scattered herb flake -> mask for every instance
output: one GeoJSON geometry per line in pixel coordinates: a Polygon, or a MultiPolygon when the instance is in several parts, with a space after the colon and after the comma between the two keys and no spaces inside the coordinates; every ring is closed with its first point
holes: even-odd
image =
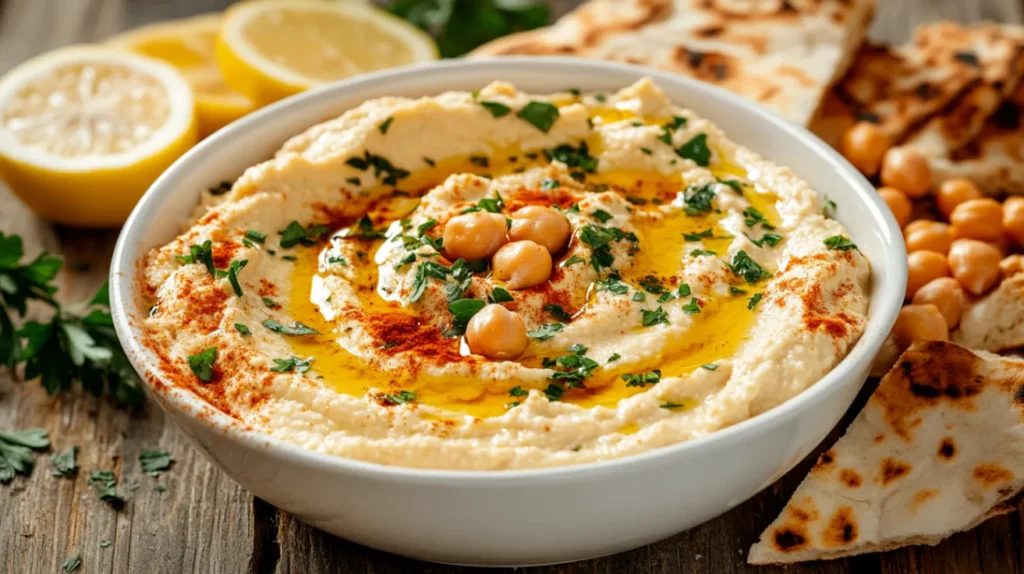
{"type": "Polygon", "coordinates": [[[262,297],[261,299],[265,306],[271,309],[277,309],[281,308],[281,305],[272,299],[267,297],[262,297]]]}
{"type": "Polygon", "coordinates": [[[162,471],[168,470],[174,461],[174,459],[169,452],[158,449],[152,450],[143,450],[139,455],[139,461],[143,472],[152,477],[156,477],[162,471]]]}
{"type": "Polygon", "coordinates": [[[383,397],[384,402],[391,405],[398,405],[415,402],[418,397],[417,393],[405,390],[401,390],[395,394],[385,394],[383,397]]]}
{"type": "Polygon", "coordinates": [[[648,327],[660,324],[669,324],[668,314],[659,306],[657,309],[653,310],[642,309],[642,326],[648,327]]]}
{"type": "Polygon", "coordinates": [[[700,305],[695,297],[691,297],[690,302],[682,307],[682,310],[687,314],[691,315],[695,314],[699,314],[701,311],[700,305]]]}
{"type": "Polygon", "coordinates": [[[569,322],[572,318],[570,314],[564,310],[563,306],[556,304],[547,304],[542,307],[543,309],[551,314],[556,320],[563,322],[569,322]]]}
{"type": "Polygon", "coordinates": [[[393,121],[393,116],[390,116],[382,122],[378,127],[379,130],[382,135],[386,133],[393,121]]]}
{"type": "Polygon", "coordinates": [[[546,102],[531,101],[522,109],[517,113],[517,117],[531,124],[542,132],[547,133],[555,123],[559,116],[559,111],[557,107],[550,103],[546,102]]]}
{"type": "Polygon", "coordinates": [[[90,472],[87,484],[94,487],[98,495],[100,500],[106,502],[116,508],[122,506],[125,500],[124,496],[116,490],[117,479],[111,470],[97,470],[90,472]]]}
{"type": "Polygon", "coordinates": [[[626,381],[626,387],[645,387],[646,385],[655,384],[659,382],[661,378],[661,369],[656,369],[647,373],[635,374],[625,374],[621,375],[622,380],[626,381]]]}
{"type": "Polygon", "coordinates": [[[702,368],[706,370],[713,371],[717,369],[719,365],[712,363],[705,363],[707,364],[702,364],[701,367],[702,368]]]}
{"type": "Polygon", "coordinates": [[[699,166],[706,167],[710,165],[711,152],[707,144],[707,135],[704,133],[699,133],[690,140],[675,150],[676,154],[682,158],[691,160],[699,166]]]}
{"type": "Polygon", "coordinates": [[[556,334],[564,329],[565,325],[562,323],[550,323],[542,325],[536,329],[527,332],[527,335],[532,338],[539,340],[547,340],[552,338],[556,334]]]}
{"type": "Polygon", "coordinates": [[[272,319],[268,319],[262,322],[264,327],[272,331],[286,335],[293,336],[320,335],[318,331],[298,321],[294,321],[292,325],[288,326],[284,325],[277,321],[272,319]]]}
{"type": "Polygon", "coordinates": [[[771,277],[771,274],[752,259],[749,256],[745,251],[741,250],[734,255],[731,265],[729,265],[733,273],[744,278],[747,283],[752,284],[756,283],[761,280],[771,277]]]}
{"type": "Polygon", "coordinates": [[[562,262],[559,267],[563,268],[579,263],[584,263],[586,262],[585,258],[581,257],[577,255],[573,255],[562,262]]]}
{"type": "Polygon", "coordinates": [[[245,237],[252,241],[260,244],[264,244],[267,236],[266,234],[256,230],[250,229],[245,232],[245,237]]]}
{"type": "Polygon", "coordinates": [[[763,293],[757,293],[750,298],[747,307],[749,310],[753,310],[758,303],[763,299],[763,293]]]}
{"type": "Polygon", "coordinates": [[[194,374],[203,382],[209,382],[213,380],[214,374],[213,367],[216,361],[218,351],[217,347],[210,347],[198,353],[188,356],[188,363],[194,374]]]}
{"type": "Polygon", "coordinates": [[[249,328],[245,324],[241,323],[234,323],[234,327],[238,333],[244,336],[247,336],[252,334],[249,328]]]}
{"type": "Polygon", "coordinates": [[[46,431],[38,428],[22,431],[0,432],[0,482],[6,483],[12,480],[16,474],[29,474],[34,466],[34,458],[31,450],[42,450],[50,446],[46,431]]]}
{"type": "Polygon", "coordinates": [[[61,563],[61,567],[64,573],[67,574],[72,572],[80,567],[82,563],[80,551],[74,551],[67,559],[61,563]]]}
{"type": "Polygon", "coordinates": [[[511,112],[511,108],[499,102],[493,101],[485,101],[483,100],[478,103],[490,112],[494,118],[500,118],[511,112]]]}
{"type": "Polygon", "coordinates": [[[51,474],[56,477],[72,477],[77,473],[78,467],[76,461],[76,457],[79,450],[79,446],[71,446],[66,452],[51,454],[50,459],[54,466],[54,469],[51,474]]]}
{"type": "Polygon", "coordinates": [[[843,251],[858,250],[858,247],[849,239],[840,235],[839,235],[826,238],[823,243],[828,249],[833,250],[843,251]]]}

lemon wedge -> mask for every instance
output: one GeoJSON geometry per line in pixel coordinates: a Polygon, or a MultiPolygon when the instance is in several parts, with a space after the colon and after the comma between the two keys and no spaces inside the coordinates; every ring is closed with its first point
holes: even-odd
{"type": "Polygon", "coordinates": [[[226,11],[217,49],[217,59],[227,84],[260,104],[266,104],[322,84],[381,69],[438,59],[437,47],[429,36],[411,24],[380,9],[354,2],[325,2],[321,0],[265,0],[237,3],[226,11]]]}
{"type": "Polygon", "coordinates": [[[201,133],[203,137],[256,109],[255,103],[247,97],[227,87],[217,66],[215,54],[216,41],[222,22],[221,14],[207,14],[186,19],[145,26],[116,36],[108,40],[107,44],[120,47],[163,60],[179,69],[186,77],[194,89],[201,133]]]}
{"type": "Polygon", "coordinates": [[[188,81],[173,67],[158,60],[112,48],[72,46],[27,61],[0,78],[0,175],[23,202],[47,219],[64,224],[85,227],[111,227],[121,225],[145,190],[171,163],[197,142],[198,134],[193,95],[188,81]]]}

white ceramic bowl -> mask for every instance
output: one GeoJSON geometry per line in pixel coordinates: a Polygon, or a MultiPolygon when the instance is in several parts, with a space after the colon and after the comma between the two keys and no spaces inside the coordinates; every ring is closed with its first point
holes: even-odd
{"type": "Polygon", "coordinates": [[[497,60],[455,61],[371,74],[295,96],[253,114],[214,134],[184,156],[156,181],[136,207],[119,237],[111,268],[112,308],[120,341],[162,406],[208,457],[252,493],[326,531],[368,546],[424,560],[477,565],[521,565],[561,562],[615,553],[650,543],[700,524],[734,507],[782,476],[815,447],[837,423],[865,381],[871,362],[893,324],[904,297],[906,260],[901,233],[888,209],[867,181],[825,144],[807,132],[729,92],[686,78],[626,65],[571,59],[508,58],[497,60]],[[425,96],[452,89],[475,90],[494,80],[508,80],[527,92],[548,93],[573,87],[586,91],[617,89],[648,75],[676,102],[719,124],[732,139],[791,169],[838,204],[837,214],[873,267],[870,317],[863,337],[835,369],[805,392],[773,410],[709,436],[643,454],[604,462],[551,469],[497,472],[434,471],[382,466],[311,452],[260,433],[238,429],[228,417],[204,403],[188,390],[152,384],[163,377],[152,354],[139,343],[138,327],[148,312],[136,286],[136,270],[147,251],[176,237],[203,189],[240,175],[245,168],[269,158],[288,137],[370,99],[385,96],[425,96]]]}

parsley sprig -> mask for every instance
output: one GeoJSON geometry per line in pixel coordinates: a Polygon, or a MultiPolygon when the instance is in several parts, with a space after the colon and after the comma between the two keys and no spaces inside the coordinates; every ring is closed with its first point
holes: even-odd
{"type": "Polygon", "coordinates": [[[0,432],[0,483],[9,483],[16,474],[28,475],[34,466],[33,450],[42,450],[48,448],[50,444],[45,430],[38,428],[15,432],[0,432]]]}

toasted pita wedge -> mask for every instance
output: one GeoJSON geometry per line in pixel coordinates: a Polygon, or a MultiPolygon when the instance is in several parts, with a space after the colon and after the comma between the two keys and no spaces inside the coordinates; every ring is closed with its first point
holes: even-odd
{"type": "Polygon", "coordinates": [[[951,334],[951,338],[956,342],[970,348],[997,352],[1024,347],[1024,274],[1019,274],[1005,280],[992,292],[972,305],[963,313],[958,329],[951,334]]]}
{"type": "Polygon", "coordinates": [[[839,441],[821,457],[778,517],[752,547],[747,561],[753,564],[789,563],[809,560],[830,559],[920,544],[934,545],[954,533],[969,529],[989,518],[1013,510],[1012,501],[1024,491],[1024,360],[1010,359],[944,342],[916,343],[904,353],[839,441]]]}
{"type": "Polygon", "coordinates": [[[1020,35],[1014,29],[991,24],[980,24],[967,27],[951,22],[940,22],[919,27],[912,42],[896,48],[868,44],[861,48],[847,76],[837,85],[818,111],[810,126],[815,133],[833,145],[837,144],[843,133],[858,120],[872,121],[877,124],[893,143],[905,142],[929,156],[943,156],[963,145],[976,135],[1004,97],[1012,93],[1024,73],[1024,54],[1020,35]]]}
{"type": "Polygon", "coordinates": [[[692,76],[731,90],[763,104],[802,126],[808,123],[829,86],[844,73],[862,41],[874,9],[875,0],[592,0],[570,13],[548,28],[512,35],[478,48],[473,56],[528,55],[573,55],[646,65],[692,76]]]}
{"type": "Polygon", "coordinates": [[[1003,193],[1024,194],[1024,118],[1024,86],[1018,86],[1014,95],[1003,103],[991,117],[976,138],[948,156],[930,158],[932,174],[936,182],[962,177],[972,180],[987,194],[996,195],[1003,193]]]}

